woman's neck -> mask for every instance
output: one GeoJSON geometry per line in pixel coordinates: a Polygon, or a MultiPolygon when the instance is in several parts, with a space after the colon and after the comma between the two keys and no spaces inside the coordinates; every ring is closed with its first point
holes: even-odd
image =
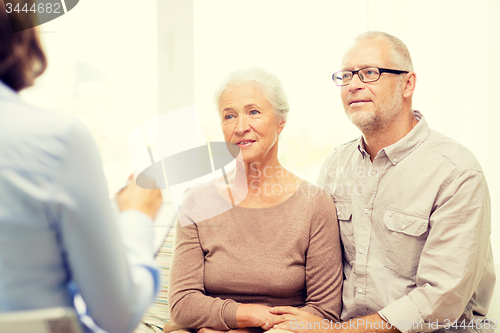
{"type": "Polygon", "coordinates": [[[224,194],[223,196],[234,205],[242,207],[253,208],[269,207],[280,203],[291,197],[302,183],[302,179],[296,176],[281,165],[277,159],[272,160],[246,163],[240,160],[236,164],[237,167],[227,172],[225,184],[221,178],[218,183],[219,192],[224,194]]]}

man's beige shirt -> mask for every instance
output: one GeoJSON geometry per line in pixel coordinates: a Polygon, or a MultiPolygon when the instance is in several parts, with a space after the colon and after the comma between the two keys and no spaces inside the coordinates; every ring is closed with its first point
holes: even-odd
{"type": "MultiPolygon", "coordinates": [[[[371,163],[369,154],[365,151],[363,138],[347,143],[334,150],[325,163],[318,182],[327,187],[334,197],[339,221],[344,252],[344,282],[342,319],[345,320],[378,312],[382,317],[403,332],[432,331],[447,325],[452,325],[456,318],[480,320],[487,312],[495,282],[494,267],[490,239],[490,201],[488,189],[481,167],[471,152],[460,144],[428,128],[426,121],[418,111],[413,111],[418,123],[410,133],[396,143],[381,150],[371,163]]],[[[473,332],[480,325],[464,329],[473,332]]]]}

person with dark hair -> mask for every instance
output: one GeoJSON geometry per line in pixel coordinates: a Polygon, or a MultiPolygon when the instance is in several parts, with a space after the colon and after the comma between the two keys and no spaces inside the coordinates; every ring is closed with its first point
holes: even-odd
{"type": "Polygon", "coordinates": [[[0,17],[0,80],[16,92],[33,85],[35,79],[43,73],[47,66],[47,61],[38,36],[35,29],[30,29],[30,24],[35,24],[37,17],[32,13],[19,12],[13,11],[8,15],[3,7],[3,3],[0,3],[1,8],[0,17]],[[16,33],[12,31],[22,30],[16,33]]]}
{"type": "Polygon", "coordinates": [[[159,189],[151,190],[143,189],[132,183],[117,194],[117,202],[121,212],[117,217],[113,212],[98,150],[87,128],[79,120],[27,105],[21,100],[17,92],[32,85],[36,77],[43,73],[47,63],[35,28],[13,33],[12,26],[16,24],[30,24],[31,17],[22,12],[7,15],[3,1],[0,1],[0,307],[0,313],[56,307],[73,307],[73,297],[77,291],[86,303],[88,314],[97,325],[109,332],[124,333],[133,331],[147,308],[153,301],[159,287],[159,273],[153,258],[153,230],[151,224],[161,204],[161,193],[159,189]]]}

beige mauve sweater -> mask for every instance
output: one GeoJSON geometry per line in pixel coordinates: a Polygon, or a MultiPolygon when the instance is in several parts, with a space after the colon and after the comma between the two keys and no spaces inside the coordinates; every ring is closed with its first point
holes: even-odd
{"type": "MultiPolygon", "coordinates": [[[[224,330],[236,328],[236,310],[239,303],[256,303],[270,306],[285,305],[295,306],[324,318],[338,320],[341,309],[341,289],[343,280],[339,232],[334,203],[331,196],[318,186],[304,182],[289,199],[273,207],[256,209],[235,207],[219,215],[197,223],[177,227],[176,242],[170,277],[169,300],[172,320],[179,325],[192,328],[210,327],[215,329],[224,330]]],[[[199,213],[214,206],[214,199],[220,204],[226,204],[211,182],[186,193],[181,212],[181,220],[199,221],[199,213]]]]}

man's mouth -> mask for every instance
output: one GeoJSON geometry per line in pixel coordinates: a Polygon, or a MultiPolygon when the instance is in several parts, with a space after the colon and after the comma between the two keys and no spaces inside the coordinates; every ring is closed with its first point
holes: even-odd
{"type": "Polygon", "coordinates": [[[366,103],[371,101],[369,100],[354,100],[349,103],[351,105],[361,103],[366,103]]]}

